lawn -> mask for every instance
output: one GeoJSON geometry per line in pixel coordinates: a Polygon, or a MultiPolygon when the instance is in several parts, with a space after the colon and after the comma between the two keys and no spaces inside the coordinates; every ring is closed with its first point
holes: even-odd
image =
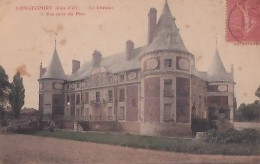
{"type": "Polygon", "coordinates": [[[50,132],[46,130],[41,131],[37,131],[25,132],[23,134],[40,136],[47,137],[66,139],[78,141],[98,143],[114,145],[130,147],[165,151],[176,152],[188,153],[195,154],[211,154],[234,155],[260,155],[260,144],[221,144],[207,143],[191,139],[185,139],[162,137],[156,137],[135,135],[119,134],[106,133],[90,132],[84,132],[62,131],[57,130],[54,132],[50,132]]]}

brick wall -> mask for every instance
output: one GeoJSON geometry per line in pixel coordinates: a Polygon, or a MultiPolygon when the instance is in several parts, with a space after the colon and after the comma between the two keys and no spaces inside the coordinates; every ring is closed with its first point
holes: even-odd
{"type": "Polygon", "coordinates": [[[145,122],[159,122],[160,120],[160,79],[158,78],[148,78],[150,79],[145,79],[145,84],[144,93],[145,97],[144,110],[144,118],[145,122]]]}

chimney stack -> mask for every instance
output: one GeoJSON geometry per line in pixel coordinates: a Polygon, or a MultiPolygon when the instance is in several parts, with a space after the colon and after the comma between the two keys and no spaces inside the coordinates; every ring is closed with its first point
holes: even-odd
{"type": "Polygon", "coordinates": [[[155,30],[156,30],[157,14],[157,10],[154,8],[150,8],[150,10],[148,16],[148,45],[150,44],[154,36],[155,30]]]}
{"type": "Polygon", "coordinates": [[[130,40],[129,39],[126,43],[126,60],[130,60],[132,58],[134,47],[134,43],[130,40]]]}
{"type": "Polygon", "coordinates": [[[42,62],[40,65],[40,77],[46,72],[46,68],[43,68],[42,66],[42,62]]]}
{"type": "Polygon", "coordinates": [[[93,60],[92,58],[93,66],[94,67],[99,67],[100,66],[101,58],[102,60],[102,55],[99,51],[95,50],[93,54],[93,60]]]}
{"type": "Polygon", "coordinates": [[[78,71],[80,67],[80,61],[76,60],[72,60],[72,74],[78,71]]]}

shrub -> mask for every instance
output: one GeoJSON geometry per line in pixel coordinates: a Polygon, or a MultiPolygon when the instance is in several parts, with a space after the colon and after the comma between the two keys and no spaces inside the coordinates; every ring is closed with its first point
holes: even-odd
{"type": "Polygon", "coordinates": [[[233,129],[228,129],[225,131],[210,130],[206,132],[205,132],[202,138],[202,140],[205,142],[218,143],[246,143],[250,144],[259,143],[259,136],[260,138],[258,131],[257,131],[254,129],[245,129],[241,131],[240,131],[233,129]]]}
{"type": "Polygon", "coordinates": [[[88,131],[90,128],[89,121],[82,121],[78,122],[79,124],[83,129],[83,131],[88,131]]]}
{"type": "Polygon", "coordinates": [[[260,135],[258,131],[254,129],[249,129],[249,128],[247,129],[243,129],[241,132],[241,140],[243,143],[247,143],[251,144],[256,143],[260,143],[260,135]]]}
{"type": "Polygon", "coordinates": [[[192,131],[192,135],[195,136],[197,132],[203,132],[207,131],[211,129],[217,129],[216,124],[215,126],[214,122],[206,120],[207,119],[192,119],[191,129],[192,131]]]}

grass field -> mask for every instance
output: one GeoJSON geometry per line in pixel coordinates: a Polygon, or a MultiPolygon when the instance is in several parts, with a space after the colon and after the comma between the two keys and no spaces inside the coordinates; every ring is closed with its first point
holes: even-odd
{"type": "Polygon", "coordinates": [[[24,134],[40,136],[57,138],[73,140],[78,141],[98,143],[106,144],[123,146],[130,147],[147,149],[168,151],[175,152],[179,152],[195,154],[212,154],[233,155],[260,155],[260,144],[219,144],[207,143],[200,141],[189,139],[183,139],[163,137],[159,137],[143,136],[135,135],[115,134],[109,133],[87,132],[60,131],[50,132],[46,130],[42,131],[35,131],[23,133],[24,134]]]}

